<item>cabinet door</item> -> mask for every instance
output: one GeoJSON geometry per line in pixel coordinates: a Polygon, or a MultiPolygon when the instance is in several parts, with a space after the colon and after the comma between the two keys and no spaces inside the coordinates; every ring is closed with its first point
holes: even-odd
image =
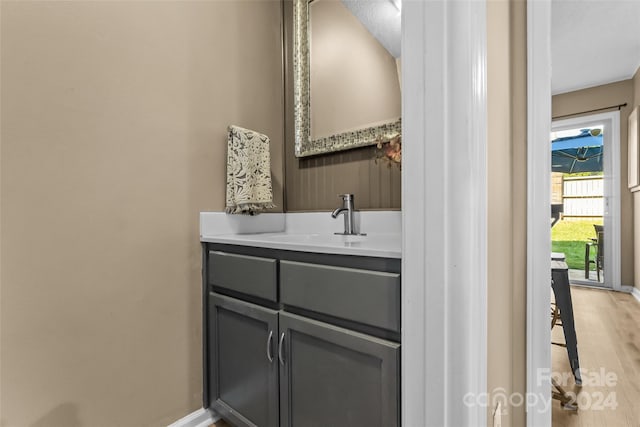
{"type": "Polygon", "coordinates": [[[279,342],[281,427],[341,427],[376,427],[393,427],[399,425],[399,344],[287,313],[281,311],[279,322],[280,327],[279,342]]]}
{"type": "Polygon", "coordinates": [[[210,292],[209,299],[209,353],[210,378],[209,376],[210,407],[237,426],[277,427],[279,422],[278,405],[278,365],[276,351],[278,331],[278,315],[276,311],[210,292]]]}

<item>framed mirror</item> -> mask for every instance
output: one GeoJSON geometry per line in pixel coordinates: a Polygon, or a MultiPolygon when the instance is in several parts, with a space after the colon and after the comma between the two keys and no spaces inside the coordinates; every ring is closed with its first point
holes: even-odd
{"type": "Polygon", "coordinates": [[[293,55],[295,144],[295,157],[304,157],[345,150],[371,145],[398,137],[401,132],[401,103],[399,50],[400,30],[400,11],[395,0],[294,0],[293,55]],[[397,38],[397,47],[390,47],[397,38]]]}

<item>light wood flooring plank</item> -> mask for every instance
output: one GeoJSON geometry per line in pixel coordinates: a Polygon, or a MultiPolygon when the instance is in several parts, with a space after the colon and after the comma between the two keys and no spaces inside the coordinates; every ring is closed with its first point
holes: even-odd
{"type": "MultiPolygon", "coordinates": [[[[583,375],[584,387],[578,388],[571,376],[564,388],[575,393],[581,407],[576,414],[563,410],[558,401],[552,401],[553,427],[574,427],[601,426],[640,427],[640,303],[628,294],[610,291],[575,287],[571,287],[581,369],[587,370],[587,375],[583,375]],[[617,379],[612,387],[590,383],[586,380],[602,370],[610,375],[614,373],[617,379]],[[611,396],[611,402],[618,402],[615,409],[603,404],[602,397],[611,396]]],[[[553,345],[552,350],[552,367],[554,372],[570,374],[570,370],[566,349],[553,345]]],[[[552,332],[552,342],[565,342],[561,327],[556,327],[552,332]]]]}

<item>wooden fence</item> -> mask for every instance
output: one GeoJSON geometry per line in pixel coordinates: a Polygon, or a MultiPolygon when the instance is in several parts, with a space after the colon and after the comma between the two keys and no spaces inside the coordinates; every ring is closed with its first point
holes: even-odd
{"type": "Polygon", "coordinates": [[[565,177],[563,181],[563,189],[562,196],[564,207],[563,217],[602,217],[604,212],[603,193],[604,195],[603,176],[590,176],[588,177],[565,177]]]}

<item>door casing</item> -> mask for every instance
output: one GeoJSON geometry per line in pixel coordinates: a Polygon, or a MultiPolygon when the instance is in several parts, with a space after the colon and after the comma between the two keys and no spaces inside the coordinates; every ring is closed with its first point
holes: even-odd
{"type": "MultiPolygon", "coordinates": [[[[620,195],[620,115],[619,111],[603,113],[552,121],[552,131],[592,127],[598,125],[603,125],[604,148],[603,153],[604,190],[604,212],[605,244],[604,287],[621,291],[621,258],[620,195]]],[[[536,170],[531,173],[538,173],[536,170]]]]}

